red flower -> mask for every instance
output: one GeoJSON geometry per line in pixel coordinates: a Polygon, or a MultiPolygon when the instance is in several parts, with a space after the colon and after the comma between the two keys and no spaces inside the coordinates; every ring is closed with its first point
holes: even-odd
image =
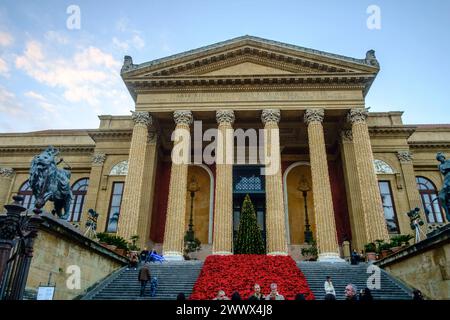
{"type": "Polygon", "coordinates": [[[301,293],[305,296],[306,300],[313,300],[314,296],[302,272],[300,271],[291,257],[287,256],[245,255],[239,255],[219,256],[216,255],[212,256],[208,256],[193,289],[193,292],[190,297],[191,300],[208,300],[214,298],[219,290],[224,290],[229,297],[236,290],[243,299],[247,299],[253,292],[253,287],[256,282],[261,286],[261,290],[264,295],[270,293],[270,283],[277,283],[278,287],[278,292],[284,296],[286,300],[293,300],[296,294],[301,293]]]}

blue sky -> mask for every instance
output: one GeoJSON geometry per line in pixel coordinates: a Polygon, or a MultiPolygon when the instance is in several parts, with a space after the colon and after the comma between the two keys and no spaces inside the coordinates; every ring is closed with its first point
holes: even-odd
{"type": "Polygon", "coordinates": [[[2,0],[0,4],[0,132],[16,132],[64,128],[97,128],[99,114],[128,114],[133,107],[133,102],[118,74],[125,54],[132,56],[136,64],[247,34],[362,59],[368,49],[375,49],[382,69],[366,99],[366,104],[373,111],[405,111],[404,122],[409,124],[428,123],[450,123],[450,81],[446,78],[450,73],[450,1],[440,0],[418,1],[405,0],[387,1],[370,0],[264,1],[231,0],[227,1],[198,0],[184,1],[42,1],[2,0]],[[81,23],[80,29],[67,29],[66,22],[70,15],[66,11],[71,4],[80,7],[81,23]],[[366,22],[370,15],[367,10],[370,5],[376,5],[380,9],[381,29],[369,29],[366,22]]]}

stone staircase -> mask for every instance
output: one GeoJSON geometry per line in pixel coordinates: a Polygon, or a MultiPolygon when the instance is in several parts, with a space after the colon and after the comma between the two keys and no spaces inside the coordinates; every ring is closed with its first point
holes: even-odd
{"type": "MultiPolygon", "coordinates": [[[[183,292],[188,299],[203,265],[202,261],[183,261],[179,262],[151,263],[151,275],[158,277],[158,286],[155,297],[150,297],[150,283],[148,283],[144,297],[140,297],[140,284],[138,280],[138,270],[122,268],[112,274],[87,293],[82,299],[87,300],[175,300],[178,293],[183,292]]],[[[307,281],[317,300],[323,300],[325,295],[323,285],[327,275],[332,277],[338,300],[345,300],[344,289],[348,282],[356,285],[358,290],[365,288],[368,278],[373,273],[367,273],[368,263],[362,263],[358,265],[351,265],[347,263],[303,262],[297,262],[297,265],[306,277],[307,281]]],[[[411,290],[381,269],[381,290],[371,290],[375,300],[411,300],[411,290]]]]}
{"type": "MultiPolygon", "coordinates": [[[[344,290],[346,285],[350,283],[354,284],[357,288],[358,292],[367,286],[367,280],[374,272],[367,273],[368,263],[361,263],[357,265],[351,265],[348,263],[303,262],[297,262],[297,265],[303,273],[307,279],[309,286],[313,292],[317,300],[323,300],[325,295],[324,288],[324,283],[327,276],[331,276],[336,293],[337,300],[345,300],[344,290]]],[[[379,290],[371,290],[374,300],[411,300],[411,290],[388,274],[384,270],[380,269],[381,273],[381,285],[379,290]]]]}
{"type": "Polygon", "coordinates": [[[203,264],[201,261],[184,261],[180,262],[150,263],[151,277],[155,276],[159,279],[155,297],[150,297],[150,281],[147,285],[144,297],[140,297],[140,283],[138,280],[139,267],[137,270],[123,268],[115,272],[86,294],[82,299],[85,300],[175,300],[179,292],[184,293],[187,299],[192,292],[193,287],[197,279],[203,264]]]}

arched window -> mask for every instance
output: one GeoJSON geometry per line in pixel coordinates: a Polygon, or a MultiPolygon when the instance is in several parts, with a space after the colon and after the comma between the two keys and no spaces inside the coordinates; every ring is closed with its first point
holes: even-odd
{"type": "Polygon", "coordinates": [[[429,179],[422,177],[416,177],[417,184],[421,198],[423,207],[426,213],[428,223],[443,223],[444,220],[440,204],[439,203],[437,191],[435,186],[429,179]]]}
{"type": "Polygon", "coordinates": [[[110,172],[110,175],[127,175],[128,171],[128,161],[126,160],[121,162],[120,162],[113,167],[110,172]]]}
{"type": "Polygon", "coordinates": [[[381,160],[375,159],[374,162],[374,166],[376,174],[393,174],[395,173],[391,166],[385,162],[381,160]]]}
{"type": "Polygon", "coordinates": [[[33,209],[34,207],[35,202],[35,198],[33,195],[29,182],[29,179],[22,184],[22,185],[19,190],[18,195],[22,196],[24,199],[22,203],[22,206],[27,209],[33,209]]]}
{"type": "Polygon", "coordinates": [[[70,210],[70,214],[67,221],[76,222],[80,221],[86,194],[89,182],[89,178],[82,178],[74,183],[72,187],[73,198],[71,203],[70,210]]]}

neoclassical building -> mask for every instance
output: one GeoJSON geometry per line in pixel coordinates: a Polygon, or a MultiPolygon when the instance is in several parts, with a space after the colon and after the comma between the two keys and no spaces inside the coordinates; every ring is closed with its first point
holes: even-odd
{"type": "Polygon", "coordinates": [[[0,207],[10,201],[14,194],[24,194],[24,206],[31,209],[34,201],[27,180],[31,158],[49,145],[59,148],[64,159],[72,168],[73,200],[69,221],[84,229],[88,208],[99,212],[98,232],[116,233],[127,239],[138,234],[140,246],[160,246],[167,258],[182,259],[184,235],[190,224],[202,246],[202,254],[232,254],[243,198],[248,193],[252,199],[268,254],[298,254],[305,241],[306,224],[317,242],[320,260],[340,259],[343,241],[349,241],[352,248],[362,250],[365,243],[399,234],[412,234],[407,212],[416,207],[421,207],[426,229],[447,223],[442,209],[436,199],[443,180],[437,168],[436,154],[439,150],[450,155],[450,125],[407,125],[402,123],[402,112],[367,112],[364,99],[381,68],[372,50],[362,60],[250,36],[244,36],[145,63],[134,64],[130,56],[125,57],[121,75],[136,105],[131,115],[115,116],[101,115],[99,129],[53,130],[15,134],[0,134],[0,207]],[[276,167],[272,174],[261,175],[261,169],[268,165],[267,158],[258,154],[253,146],[226,148],[227,143],[238,140],[230,132],[244,133],[244,142],[251,140],[250,130],[266,129],[264,138],[258,137],[258,144],[276,167]],[[215,154],[231,158],[232,162],[214,163],[206,162],[201,155],[214,143],[215,154]],[[172,151],[179,143],[190,149],[189,162],[173,162],[172,151]],[[172,140],[174,130],[187,134],[191,140],[172,140]],[[223,139],[208,138],[208,129],[218,129],[223,139]],[[203,139],[193,139],[199,133],[203,139]]]}

